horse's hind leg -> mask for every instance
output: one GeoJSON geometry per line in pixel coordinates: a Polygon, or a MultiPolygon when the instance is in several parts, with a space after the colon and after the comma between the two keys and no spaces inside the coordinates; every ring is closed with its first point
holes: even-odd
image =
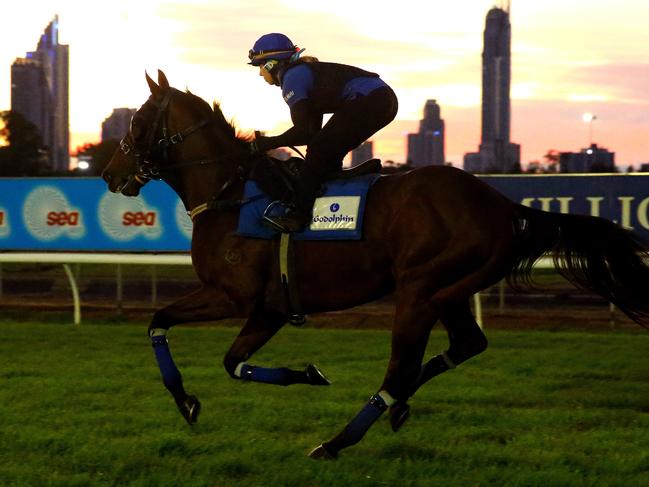
{"type": "Polygon", "coordinates": [[[340,450],[358,443],[376,420],[391,406],[399,401],[405,402],[420,373],[422,360],[427,344],[430,331],[437,318],[437,314],[432,307],[416,298],[416,294],[408,289],[398,293],[395,325],[392,334],[392,353],[385,379],[378,393],[372,396],[368,402],[337,436],[314,449],[309,456],[318,459],[335,458],[340,450]]]}
{"type": "Polygon", "coordinates": [[[276,368],[270,368],[251,365],[246,362],[251,356],[273,337],[276,333],[287,321],[287,317],[282,313],[264,309],[258,309],[253,312],[242,329],[224,358],[224,364],[225,368],[232,378],[257,382],[287,386],[292,384],[329,385],[329,381],[316,365],[310,364],[303,370],[294,370],[286,367],[276,368]]]}
{"type": "Polygon", "coordinates": [[[457,304],[448,304],[443,311],[441,318],[442,323],[446,329],[449,339],[449,347],[447,351],[434,357],[422,366],[422,372],[416,384],[416,389],[435,376],[462,363],[486,350],[488,343],[485,335],[473,316],[468,300],[457,304]]]}
{"type": "MultiPolygon", "coordinates": [[[[444,310],[441,315],[441,320],[447,331],[449,339],[449,349],[437,355],[421,366],[420,374],[408,394],[410,398],[425,383],[434,377],[460,364],[487,349],[487,339],[471,313],[469,301],[466,300],[458,303],[450,303],[444,306],[444,310]]],[[[392,429],[396,432],[409,416],[409,407],[405,401],[399,401],[390,407],[389,413],[392,429]]]]}
{"type": "MultiPolygon", "coordinates": [[[[340,450],[358,443],[376,420],[389,408],[392,427],[396,431],[409,416],[407,401],[423,383],[435,376],[459,364],[484,350],[487,344],[486,339],[471,314],[468,298],[455,305],[449,298],[449,294],[457,291],[451,287],[435,293],[433,298],[425,299],[417,299],[417,290],[414,283],[400,291],[397,300],[397,310],[392,337],[392,353],[385,379],[378,393],[371,397],[369,401],[350,423],[333,439],[315,448],[309,455],[313,458],[335,458],[340,450]],[[431,329],[438,317],[442,318],[449,337],[450,345],[447,351],[434,357],[422,366],[422,362],[431,329]]],[[[423,293],[420,287],[419,294],[423,293]]]]}

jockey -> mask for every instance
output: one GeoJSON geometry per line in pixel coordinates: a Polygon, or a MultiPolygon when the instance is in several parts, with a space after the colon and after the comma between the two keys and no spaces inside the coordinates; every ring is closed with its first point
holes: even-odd
{"type": "Polygon", "coordinates": [[[294,197],[295,207],[284,215],[271,218],[279,228],[293,232],[302,230],[310,221],[312,208],[318,189],[329,174],[341,170],[344,156],[391,122],[396,116],[398,105],[395,93],[378,75],[352,66],[318,61],[312,57],[300,57],[304,50],[294,45],[288,37],[279,33],[270,33],[259,38],[249,52],[249,64],[260,67],[259,73],[267,83],[281,87],[283,97],[290,109],[293,126],[281,135],[273,136],[257,135],[251,146],[253,152],[262,152],[280,147],[307,145],[307,149],[304,166],[299,175],[294,197]],[[323,117],[327,113],[333,114],[327,123],[322,127],[323,117]]]}

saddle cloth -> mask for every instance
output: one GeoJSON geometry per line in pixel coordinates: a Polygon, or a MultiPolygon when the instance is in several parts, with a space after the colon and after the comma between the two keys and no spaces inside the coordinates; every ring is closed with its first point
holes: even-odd
{"type": "MultiPolygon", "coordinates": [[[[366,198],[370,187],[381,176],[377,174],[367,174],[347,179],[330,180],[326,182],[324,194],[315,200],[312,219],[310,225],[303,231],[292,235],[295,240],[360,240],[362,236],[362,227],[366,198]]],[[[238,225],[237,234],[241,236],[265,239],[274,239],[281,233],[268,227],[261,222],[265,211],[272,202],[269,197],[262,192],[254,181],[248,180],[245,185],[244,196],[245,203],[241,207],[238,225]]],[[[284,207],[278,203],[272,210],[273,215],[284,211],[284,207]]]]}

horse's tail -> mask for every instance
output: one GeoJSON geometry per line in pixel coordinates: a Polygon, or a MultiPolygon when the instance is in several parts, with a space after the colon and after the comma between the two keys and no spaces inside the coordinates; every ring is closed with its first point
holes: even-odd
{"type": "Polygon", "coordinates": [[[517,219],[516,224],[518,237],[514,265],[508,280],[515,287],[529,286],[532,282],[531,275],[534,263],[547,252],[553,259],[555,267],[562,276],[578,287],[595,292],[614,304],[633,320],[645,328],[649,328],[649,286],[648,245],[635,234],[608,220],[599,217],[545,212],[518,205],[516,209],[517,219]]]}

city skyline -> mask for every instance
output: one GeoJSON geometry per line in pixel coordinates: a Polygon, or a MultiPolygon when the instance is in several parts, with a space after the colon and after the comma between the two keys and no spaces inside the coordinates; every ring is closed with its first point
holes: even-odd
{"type": "MultiPolygon", "coordinates": [[[[58,12],[61,42],[70,45],[70,117],[73,147],[98,140],[102,122],[117,107],[138,107],[148,96],[143,70],[163,69],[174,86],[188,89],[209,101],[217,99],[228,117],[234,117],[242,129],[262,129],[274,134],[290,126],[289,112],[277,90],[262,83],[255,70],[245,64],[246,51],[258,36],[269,31],[282,31],[310,54],[326,60],[348,63],[379,72],[396,90],[401,106],[396,120],[373,138],[375,155],[402,163],[406,157],[406,133],[416,132],[424,102],[436,98],[445,114],[447,160],[461,166],[463,154],[475,150],[480,141],[481,50],[485,16],[492,6],[505,6],[505,2],[460,0],[443,8],[406,0],[387,17],[380,13],[390,2],[342,2],[252,1],[233,3],[199,0],[180,2],[89,2],[24,0],[4,15],[9,28],[0,32],[0,109],[9,109],[9,74],[11,62],[35,48],[34,39],[58,12]],[[312,18],[316,17],[318,28],[314,30],[312,18]]],[[[644,27],[640,20],[649,14],[649,5],[639,6],[630,0],[563,3],[553,0],[540,4],[512,3],[512,139],[521,144],[522,164],[540,158],[550,149],[574,152],[588,145],[590,128],[595,142],[616,152],[616,161],[620,167],[649,161],[649,99],[644,91],[649,72],[644,27]],[[581,119],[586,111],[598,115],[590,126],[581,119]]]]}
{"type": "Polygon", "coordinates": [[[35,51],[26,52],[25,57],[17,58],[11,67],[11,109],[19,113],[36,126],[40,133],[43,146],[47,149],[50,166],[57,171],[68,171],[70,162],[69,99],[69,46],[58,42],[58,17],[55,16],[40,36],[35,51]]]}

